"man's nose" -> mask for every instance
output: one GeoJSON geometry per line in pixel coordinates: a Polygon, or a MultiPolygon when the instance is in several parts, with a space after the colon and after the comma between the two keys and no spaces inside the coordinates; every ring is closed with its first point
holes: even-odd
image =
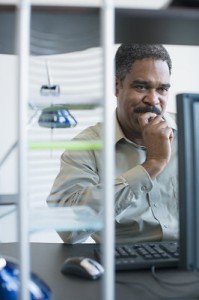
{"type": "Polygon", "coordinates": [[[155,105],[159,104],[159,99],[157,91],[154,89],[149,89],[145,95],[144,99],[143,99],[145,104],[152,105],[154,106],[155,105]]]}

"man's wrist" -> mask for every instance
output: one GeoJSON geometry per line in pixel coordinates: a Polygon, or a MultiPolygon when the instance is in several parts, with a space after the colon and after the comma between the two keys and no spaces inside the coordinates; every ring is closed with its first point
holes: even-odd
{"type": "Polygon", "coordinates": [[[146,160],[143,164],[140,165],[146,170],[150,176],[152,180],[156,178],[156,176],[160,174],[163,170],[165,167],[167,163],[165,160],[160,161],[156,159],[148,159],[150,160],[146,160]]]}

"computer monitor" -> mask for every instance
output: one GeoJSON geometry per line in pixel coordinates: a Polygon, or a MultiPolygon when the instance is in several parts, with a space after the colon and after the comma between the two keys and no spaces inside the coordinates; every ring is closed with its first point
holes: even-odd
{"type": "Polygon", "coordinates": [[[180,264],[182,268],[192,270],[199,270],[199,94],[185,93],[177,94],[177,112],[178,134],[179,175],[179,189],[180,233],[180,264]]]}

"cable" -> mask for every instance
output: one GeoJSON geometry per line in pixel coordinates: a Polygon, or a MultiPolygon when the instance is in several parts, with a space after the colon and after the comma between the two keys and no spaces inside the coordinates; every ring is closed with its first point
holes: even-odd
{"type": "Polygon", "coordinates": [[[174,282],[168,281],[159,277],[156,272],[155,267],[156,266],[152,266],[151,271],[152,275],[155,280],[161,284],[163,284],[172,286],[176,287],[174,286],[183,286],[188,285],[199,284],[199,280],[195,280],[187,282],[188,281],[184,282],[174,282]]]}
{"type": "MultiPolygon", "coordinates": [[[[153,290],[151,289],[145,284],[138,281],[128,281],[116,280],[116,283],[125,285],[127,286],[136,285],[136,287],[140,287],[143,288],[149,293],[158,299],[165,300],[182,300],[184,299],[189,300],[191,296],[191,298],[192,300],[196,299],[198,300],[199,298],[199,296],[193,295],[189,293],[183,293],[183,295],[175,296],[162,296],[162,294],[160,295],[153,290]]],[[[159,277],[156,272],[155,267],[156,266],[152,266],[151,271],[151,273],[154,279],[160,284],[161,284],[173,287],[180,287],[190,285],[199,284],[199,280],[195,280],[183,282],[174,282],[168,281],[159,277]]],[[[194,273],[195,276],[199,275],[196,273],[194,273]]]]}
{"type": "Polygon", "coordinates": [[[140,286],[140,287],[145,289],[149,294],[153,296],[159,300],[161,299],[162,300],[190,300],[190,296],[192,300],[198,300],[199,298],[196,296],[189,294],[185,294],[177,296],[167,296],[167,297],[157,293],[153,290],[151,290],[148,286],[144,284],[139,282],[140,281],[131,281],[127,282],[127,281],[116,280],[116,283],[126,285],[126,286],[131,285],[136,285],[136,287],[140,286]]]}
{"type": "MultiPolygon", "coordinates": [[[[146,285],[142,283],[141,283],[138,281],[131,281],[127,282],[127,281],[116,280],[116,283],[125,285],[127,286],[132,285],[136,285],[136,287],[140,286],[140,287],[145,289],[149,294],[154,296],[158,299],[160,299],[160,295],[157,294],[153,291],[146,285]]],[[[166,298],[168,299],[164,299],[166,300],[170,300],[172,298],[166,298]]]]}

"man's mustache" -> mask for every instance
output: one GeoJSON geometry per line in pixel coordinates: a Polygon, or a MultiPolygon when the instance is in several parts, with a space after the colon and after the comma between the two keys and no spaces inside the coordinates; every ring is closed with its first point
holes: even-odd
{"type": "Polygon", "coordinates": [[[155,106],[146,106],[144,107],[139,107],[134,109],[134,112],[137,113],[145,113],[149,112],[154,113],[157,115],[161,115],[161,113],[160,109],[155,106]]]}

